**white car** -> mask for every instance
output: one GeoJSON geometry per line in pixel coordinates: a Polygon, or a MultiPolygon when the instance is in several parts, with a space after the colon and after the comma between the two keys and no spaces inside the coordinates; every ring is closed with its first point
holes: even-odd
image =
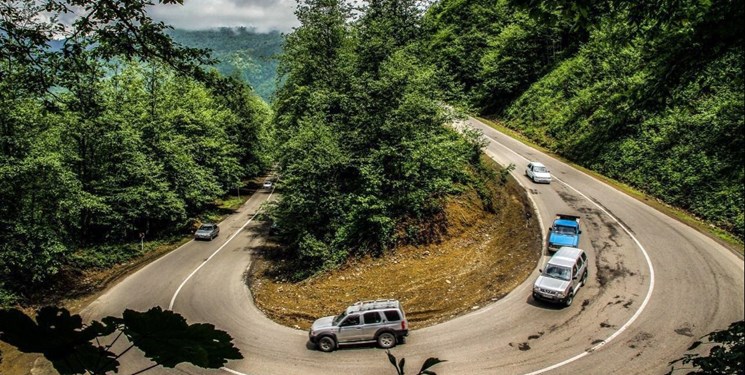
{"type": "Polygon", "coordinates": [[[525,175],[530,178],[533,182],[538,183],[551,183],[552,177],[549,171],[542,163],[538,162],[530,162],[526,168],[525,175]]]}
{"type": "Polygon", "coordinates": [[[263,188],[267,189],[271,189],[273,186],[273,182],[270,180],[266,180],[263,184],[263,188]]]}

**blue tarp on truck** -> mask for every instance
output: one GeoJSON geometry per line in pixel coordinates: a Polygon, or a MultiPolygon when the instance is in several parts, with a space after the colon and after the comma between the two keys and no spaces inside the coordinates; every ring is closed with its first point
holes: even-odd
{"type": "Polygon", "coordinates": [[[580,217],[578,216],[562,214],[558,214],[553,224],[550,229],[550,233],[548,243],[548,248],[549,252],[554,252],[563,246],[574,247],[578,247],[581,233],[580,226],[580,217]]]}

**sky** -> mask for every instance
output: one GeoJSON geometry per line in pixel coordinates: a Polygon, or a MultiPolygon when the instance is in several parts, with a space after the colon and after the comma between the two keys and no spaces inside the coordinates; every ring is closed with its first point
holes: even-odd
{"type": "Polygon", "coordinates": [[[168,5],[158,4],[153,6],[148,13],[155,21],[161,21],[178,29],[196,30],[223,27],[237,27],[244,26],[248,28],[253,28],[260,33],[274,31],[289,32],[300,24],[293,13],[296,7],[296,0],[184,0],[184,5],[168,5]]]}

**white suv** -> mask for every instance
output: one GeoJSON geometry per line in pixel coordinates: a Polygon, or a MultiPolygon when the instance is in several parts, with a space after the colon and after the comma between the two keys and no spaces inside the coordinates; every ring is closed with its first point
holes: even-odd
{"type": "Polygon", "coordinates": [[[343,312],[336,316],[330,316],[318,319],[313,324],[309,333],[309,340],[317,346],[321,351],[328,352],[332,351],[340,345],[363,343],[376,343],[380,347],[386,349],[393,347],[398,343],[403,343],[404,337],[408,335],[408,324],[401,305],[397,300],[388,299],[386,300],[360,301],[350,306],[343,312]]]}
{"type": "Polygon", "coordinates": [[[562,303],[569,307],[572,303],[574,298],[580,287],[586,284],[588,278],[587,261],[587,255],[583,250],[571,247],[561,247],[550,259],[534,284],[532,296],[536,300],[545,300],[545,301],[562,303]]]}

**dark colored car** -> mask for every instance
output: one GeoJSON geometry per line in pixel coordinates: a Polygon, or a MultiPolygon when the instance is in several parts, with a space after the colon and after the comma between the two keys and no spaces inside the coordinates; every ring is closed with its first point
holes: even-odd
{"type": "Polygon", "coordinates": [[[199,229],[195,233],[195,237],[194,235],[195,240],[211,240],[218,236],[219,232],[219,226],[215,224],[210,223],[206,223],[201,225],[199,229]]]}

